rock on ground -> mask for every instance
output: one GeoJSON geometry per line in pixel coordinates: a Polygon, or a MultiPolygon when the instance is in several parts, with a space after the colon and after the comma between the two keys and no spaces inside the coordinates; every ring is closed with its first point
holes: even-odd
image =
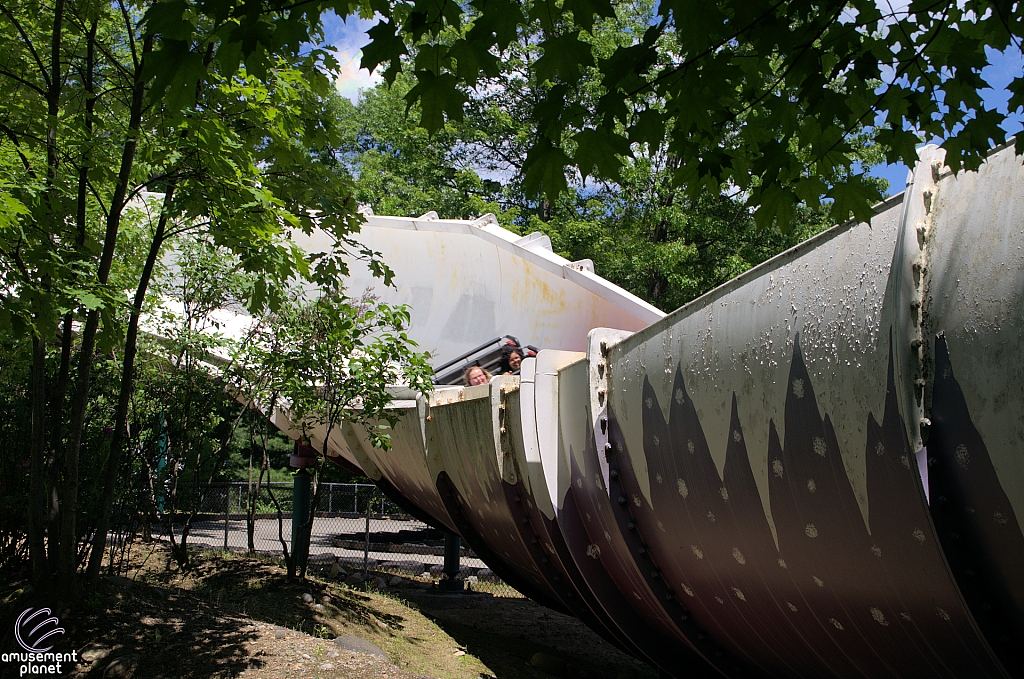
{"type": "Polygon", "coordinates": [[[338,648],[358,653],[366,654],[378,657],[384,659],[388,659],[386,653],[374,644],[366,640],[356,636],[347,635],[335,638],[334,643],[338,648]]]}

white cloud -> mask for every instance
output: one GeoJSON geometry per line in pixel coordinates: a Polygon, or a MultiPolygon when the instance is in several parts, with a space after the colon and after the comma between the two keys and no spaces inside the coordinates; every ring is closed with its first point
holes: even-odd
{"type": "Polygon", "coordinates": [[[377,19],[362,19],[357,16],[341,17],[332,13],[324,15],[324,32],[325,42],[336,50],[336,56],[340,64],[340,74],[335,83],[337,91],[354,102],[358,101],[360,90],[371,88],[381,81],[381,76],[376,71],[372,73],[359,67],[362,56],[361,48],[369,42],[366,31],[376,23],[377,19]]]}
{"type": "Polygon", "coordinates": [[[373,87],[382,80],[381,76],[375,71],[371,73],[365,69],[360,69],[361,51],[356,51],[353,56],[348,51],[336,54],[340,65],[340,72],[338,77],[335,81],[335,88],[341,95],[349,99],[354,103],[358,102],[360,91],[373,87]]]}

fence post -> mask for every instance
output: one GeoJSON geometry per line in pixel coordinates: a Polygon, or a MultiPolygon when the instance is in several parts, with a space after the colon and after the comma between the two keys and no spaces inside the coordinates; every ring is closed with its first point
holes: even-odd
{"type": "Polygon", "coordinates": [[[224,533],[223,548],[225,552],[228,548],[229,531],[230,503],[231,485],[229,484],[225,486],[224,521],[224,533]]]}
{"type": "Polygon", "coordinates": [[[368,556],[370,541],[370,517],[373,495],[372,490],[367,501],[365,520],[365,539],[364,552],[363,575],[364,582],[367,578],[368,574],[368,556]]]}

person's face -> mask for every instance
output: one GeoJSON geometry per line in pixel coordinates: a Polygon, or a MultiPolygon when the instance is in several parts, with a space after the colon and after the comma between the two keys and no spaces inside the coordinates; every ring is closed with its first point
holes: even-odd
{"type": "Polygon", "coordinates": [[[513,352],[509,357],[509,364],[513,371],[519,370],[521,362],[521,356],[518,354],[513,352]]]}
{"type": "Polygon", "coordinates": [[[475,368],[470,371],[469,379],[470,385],[475,386],[485,384],[487,383],[487,379],[481,368],[475,368]]]}

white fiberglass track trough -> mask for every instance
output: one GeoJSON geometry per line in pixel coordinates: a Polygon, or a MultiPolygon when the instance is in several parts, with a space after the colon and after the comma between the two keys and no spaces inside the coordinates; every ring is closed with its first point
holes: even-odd
{"type": "Polygon", "coordinates": [[[396,272],[397,290],[375,290],[385,300],[412,304],[414,337],[441,362],[493,336],[508,333],[543,349],[517,376],[497,376],[487,386],[438,388],[426,398],[408,394],[394,404],[404,412],[389,452],[370,448],[357,425],[334,432],[335,450],[432,522],[458,531],[499,575],[537,601],[580,617],[606,639],[675,677],[1024,677],[1024,540],[1018,519],[1024,506],[1024,172],[1011,147],[995,151],[978,172],[950,174],[935,148],[927,148],[904,193],[880,205],[870,223],[839,225],[667,316],[544,250],[542,239],[517,239],[492,224],[370,217],[364,235],[396,272]]]}

